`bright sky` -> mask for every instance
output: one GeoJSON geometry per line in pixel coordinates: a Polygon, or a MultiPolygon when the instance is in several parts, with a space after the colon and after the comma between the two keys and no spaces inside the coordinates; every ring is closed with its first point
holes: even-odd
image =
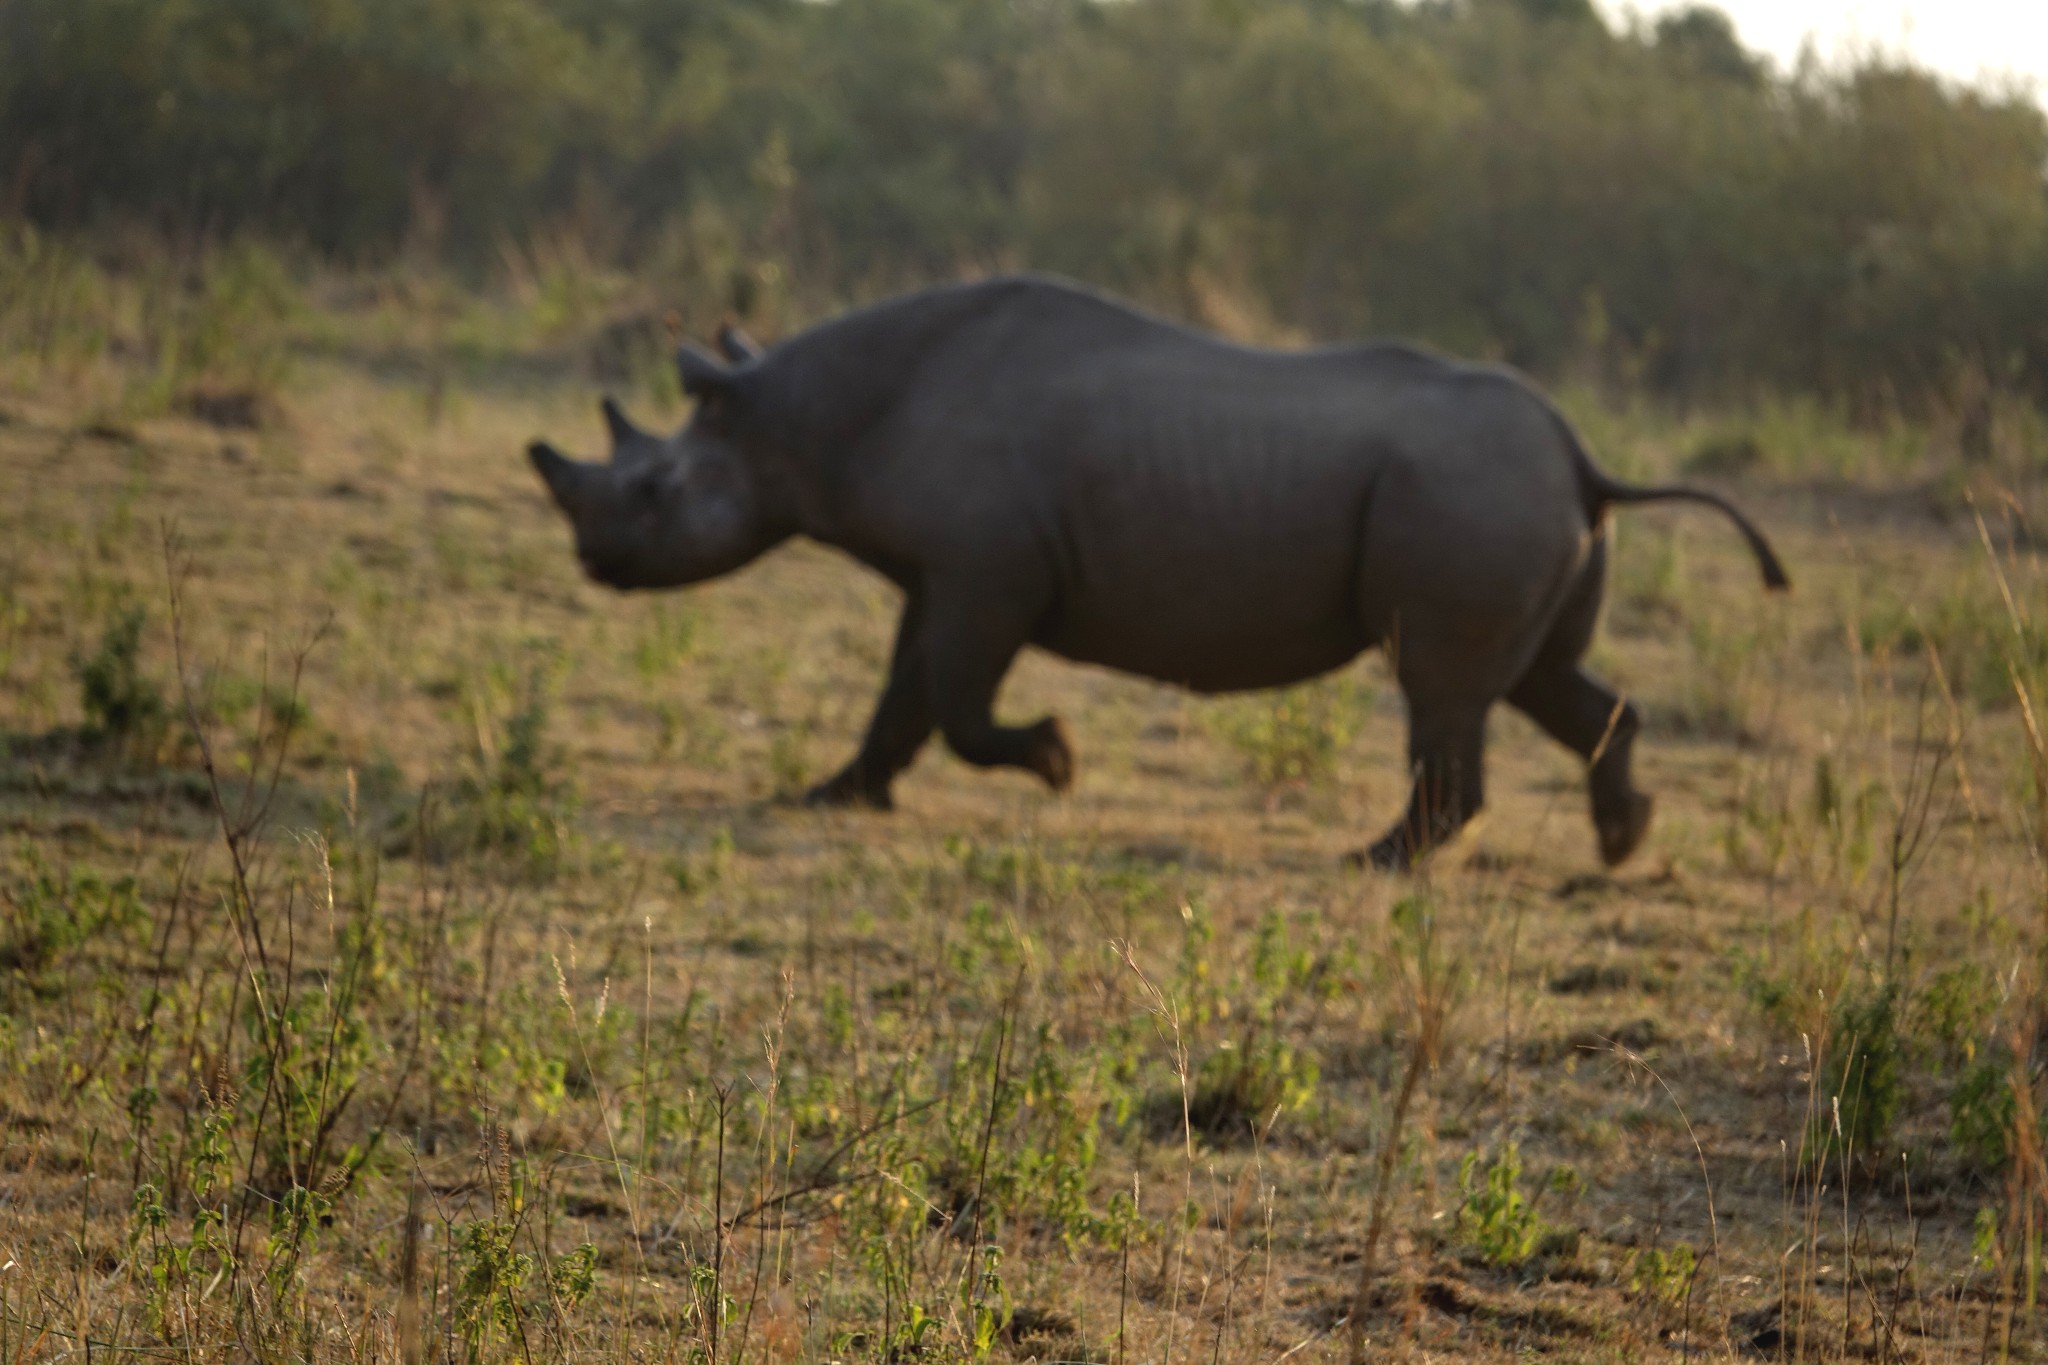
{"type": "MultiPolygon", "coordinates": [[[[1732,18],[1746,47],[1767,53],[1786,71],[1796,62],[1802,43],[1811,36],[1818,56],[1830,63],[1873,46],[1892,53],[1903,52],[1942,74],[1966,81],[2015,76],[2032,81],[2036,98],[2048,97],[2048,0],[1719,0],[1719,7],[1732,18]]],[[[1649,16],[1684,6],[1685,0],[1598,0],[1613,15],[1622,16],[1632,9],[1649,16]]]]}

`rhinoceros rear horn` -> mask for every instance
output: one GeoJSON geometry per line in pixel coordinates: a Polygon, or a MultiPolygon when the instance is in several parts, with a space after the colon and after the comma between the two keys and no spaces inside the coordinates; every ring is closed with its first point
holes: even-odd
{"type": "Polygon", "coordinates": [[[720,359],[696,344],[685,342],[676,352],[676,362],[682,387],[687,394],[701,403],[716,399],[729,391],[733,380],[732,370],[720,359]]]}
{"type": "Polygon", "coordinates": [[[626,417],[618,403],[608,395],[601,401],[601,407],[614,448],[643,435],[641,431],[626,417]]]}
{"type": "Polygon", "coordinates": [[[734,365],[747,364],[759,359],[764,349],[733,320],[728,319],[721,325],[716,338],[719,351],[727,361],[734,365]]]}

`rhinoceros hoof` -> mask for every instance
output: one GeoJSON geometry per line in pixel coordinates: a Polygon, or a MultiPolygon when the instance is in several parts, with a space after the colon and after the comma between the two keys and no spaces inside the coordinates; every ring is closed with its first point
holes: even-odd
{"type": "Polygon", "coordinates": [[[894,810],[893,798],[888,788],[870,786],[857,773],[844,772],[810,789],[803,797],[804,804],[812,808],[869,809],[880,811],[894,810]]]}
{"type": "Polygon", "coordinates": [[[1640,845],[1650,824],[1654,807],[1654,798],[1639,792],[1630,792],[1625,810],[1610,818],[1596,820],[1600,854],[1605,864],[1611,867],[1618,865],[1632,855],[1640,845]]]}
{"type": "Polygon", "coordinates": [[[1063,725],[1056,717],[1047,717],[1032,726],[1032,747],[1029,766],[1056,792],[1064,792],[1072,786],[1075,769],[1075,758],[1063,725]]]}
{"type": "Polygon", "coordinates": [[[1352,851],[1344,855],[1342,861],[1344,866],[1357,869],[1368,869],[1385,872],[1405,872],[1412,866],[1413,856],[1405,834],[1389,834],[1366,849],[1352,851]]]}

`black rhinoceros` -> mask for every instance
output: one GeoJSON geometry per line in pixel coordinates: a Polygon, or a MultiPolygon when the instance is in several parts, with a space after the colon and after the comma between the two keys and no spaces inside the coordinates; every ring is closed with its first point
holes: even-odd
{"type": "Polygon", "coordinates": [[[898,585],[906,598],[885,689],[857,756],[809,796],[816,803],[890,806],[892,784],[936,728],[969,764],[1026,768],[1058,790],[1071,783],[1075,762],[1061,723],[998,724],[991,702],[1024,645],[1211,694],[1291,684],[1338,668],[1373,646],[1384,646],[1407,703],[1413,790],[1405,815],[1363,855],[1377,867],[1401,867],[1456,832],[1481,806],[1484,719],[1505,698],[1586,761],[1600,855],[1617,864],[1640,844],[1652,806],[1629,777],[1638,711],[1580,669],[1602,599],[1608,506],[1673,498],[1707,503],[1734,520],[1774,589],[1788,582],[1765,538],[1725,499],[1690,487],[1629,487],[1600,472],[1557,411],[1517,374],[1383,343],[1286,352],[1229,344],[1060,281],[1024,276],[932,288],[848,313],[761,350],[734,332],[721,336],[722,358],[686,345],[677,359],[695,416],[672,438],[642,432],[605,400],[614,449],[609,463],[578,463],[537,442],[528,453],[575,532],[577,553],[591,578],[619,589],[671,588],[729,573],[795,534],[841,549],[898,585]]]}

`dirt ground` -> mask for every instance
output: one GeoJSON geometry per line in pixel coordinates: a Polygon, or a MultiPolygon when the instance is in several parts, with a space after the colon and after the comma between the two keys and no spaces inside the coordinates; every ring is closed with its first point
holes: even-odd
{"type": "MultiPolygon", "coordinates": [[[[1011,675],[1001,714],[1063,716],[1081,758],[1071,794],[966,767],[935,743],[899,783],[894,814],[817,813],[786,800],[849,756],[876,694],[897,604],[888,585],[828,550],[796,543],[718,584],[630,600],[586,584],[520,450],[540,433],[588,454],[601,442],[595,386],[566,366],[435,378],[373,355],[314,356],[255,429],[110,404],[103,386],[16,371],[0,393],[0,1306],[0,1359],[48,1362],[79,1353],[385,1358],[1229,1360],[1644,1358],[1963,1360],[2041,1357],[2039,1124],[2042,783],[2016,688],[2045,677],[2040,572],[2023,517],[2044,450],[1956,479],[1913,468],[1851,480],[1779,460],[1725,482],[1775,538],[1797,590],[1767,598],[1734,533],[1704,511],[1624,511],[1597,668],[1644,706],[1638,780],[1659,802],[1646,847],[1612,875],[1599,867],[1577,761],[1505,709],[1492,721],[1488,810],[1475,830],[1413,878],[1345,868],[1405,800],[1400,700],[1375,659],[1286,696],[1203,699],[1033,653],[1011,675]]],[[[1699,425],[1576,394],[1608,464],[1638,473],[1682,470],[1699,425]]]]}

